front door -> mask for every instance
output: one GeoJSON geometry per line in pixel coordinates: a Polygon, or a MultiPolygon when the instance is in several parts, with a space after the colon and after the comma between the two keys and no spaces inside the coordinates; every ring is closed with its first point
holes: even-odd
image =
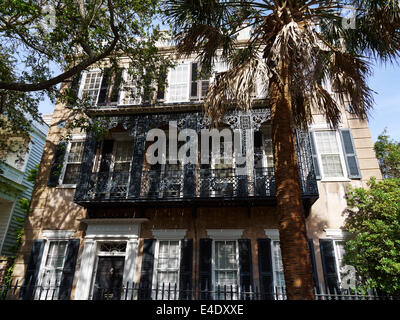
{"type": "Polygon", "coordinates": [[[98,259],[98,263],[95,281],[93,299],[96,300],[119,300],[121,296],[122,285],[124,265],[125,257],[106,257],[100,256],[98,259]]]}

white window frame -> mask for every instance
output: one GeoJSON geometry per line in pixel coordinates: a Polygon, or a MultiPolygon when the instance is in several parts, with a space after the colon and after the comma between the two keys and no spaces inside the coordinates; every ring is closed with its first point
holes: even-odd
{"type": "Polygon", "coordinates": [[[87,71],[84,71],[81,78],[78,92],[78,96],[81,100],[83,97],[83,93],[84,87],[86,80],[88,74],[91,73],[99,72],[101,73],[100,78],[100,82],[98,90],[97,95],[93,104],[93,106],[97,106],[97,103],[100,91],[103,78],[103,74],[101,69],[99,68],[94,68],[87,71]]]}
{"type": "Polygon", "coordinates": [[[126,97],[128,92],[127,89],[135,88],[137,92],[138,90],[137,85],[132,81],[127,81],[131,79],[129,79],[129,74],[127,69],[125,68],[123,71],[122,75],[124,83],[124,86],[120,88],[120,93],[119,100],[117,104],[122,106],[129,105],[141,105],[142,103],[142,98],[140,94],[141,93],[136,92],[137,96],[134,104],[126,103],[124,101],[126,97]]]}
{"type": "MultiPolygon", "coordinates": [[[[22,166],[14,163],[10,163],[8,160],[8,158],[6,158],[4,162],[8,165],[15,169],[20,171],[21,172],[25,172],[28,162],[30,154],[32,149],[33,138],[31,135],[29,140],[27,148],[27,152],[24,152],[24,154],[21,154],[21,158],[23,158],[22,166]]],[[[12,151],[8,153],[7,152],[6,157],[10,154],[15,154],[15,152],[12,152],[12,151]]],[[[23,139],[20,137],[14,137],[13,139],[17,138],[18,139],[23,139]]]]}
{"type": "Polygon", "coordinates": [[[279,286],[278,285],[277,280],[275,276],[276,272],[277,272],[276,267],[276,261],[275,256],[273,250],[273,243],[276,242],[274,243],[278,242],[280,248],[280,239],[279,230],[277,229],[265,229],[264,231],[266,235],[271,241],[271,256],[273,272],[273,280],[274,288],[279,286]]]}
{"type": "MultiPolygon", "coordinates": [[[[158,269],[158,265],[159,249],[160,241],[179,241],[179,255],[177,280],[177,284],[176,289],[178,293],[179,291],[180,265],[180,261],[181,257],[180,255],[182,244],[182,240],[184,239],[188,229],[158,229],[152,231],[153,236],[156,240],[154,255],[153,273],[152,282],[152,290],[151,296],[155,299],[155,292],[153,292],[157,286],[158,269]]],[[[179,299],[179,294],[175,298],[176,300],[179,299]]],[[[172,289],[170,290],[175,290],[175,285],[172,289]]],[[[169,288],[165,288],[166,291],[169,288]]]]}
{"type": "MultiPolygon", "coordinates": [[[[51,242],[66,241],[67,243],[66,250],[63,262],[63,267],[65,263],[65,259],[68,248],[68,242],[74,235],[75,231],[69,230],[44,230],[41,232],[41,236],[45,241],[45,242],[41,259],[39,271],[36,286],[38,288],[42,286],[42,282],[45,270],[45,266],[51,242]]],[[[40,290],[36,290],[34,299],[37,300],[44,300],[40,298],[40,290]]],[[[50,296],[51,296],[52,292],[49,292],[50,296]]],[[[59,298],[55,296],[55,298],[59,298]]]]}
{"type": "Polygon", "coordinates": [[[187,77],[186,81],[182,80],[181,84],[185,83],[186,85],[186,90],[185,99],[181,101],[171,101],[171,96],[170,98],[171,92],[170,88],[171,86],[171,79],[172,73],[174,69],[169,69],[167,79],[168,77],[168,86],[167,86],[165,95],[166,99],[165,98],[166,103],[170,103],[189,102],[190,100],[190,96],[191,70],[190,72],[191,63],[188,61],[182,61],[176,65],[175,68],[183,66],[185,66],[188,68],[187,73],[187,77]]]}
{"type": "MultiPolygon", "coordinates": [[[[64,184],[63,182],[66,171],[66,169],[68,162],[67,162],[71,147],[72,143],[75,142],[85,142],[86,136],[82,135],[76,135],[72,137],[72,138],[67,144],[66,150],[63,161],[63,164],[57,187],[62,188],[76,188],[76,184],[64,184]]],[[[81,152],[84,152],[84,148],[83,151],[81,152]]],[[[82,163],[82,162],[83,161],[79,162],[82,163]]],[[[83,153],[82,156],[83,158],[83,153]]]]}
{"type": "MultiPolygon", "coordinates": [[[[208,229],[206,230],[208,237],[212,239],[212,246],[211,275],[212,273],[211,280],[213,289],[216,290],[215,277],[215,271],[216,273],[215,266],[216,262],[215,251],[215,245],[216,241],[236,241],[236,260],[238,261],[237,268],[237,288],[239,288],[239,292],[235,292],[233,297],[230,298],[237,301],[240,296],[240,272],[239,253],[239,249],[238,240],[242,238],[243,229],[208,229]]],[[[212,288],[209,288],[210,291],[212,288]]]]}
{"type": "Polygon", "coordinates": [[[344,182],[350,181],[347,170],[342,144],[339,130],[333,130],[326,128],[319,128],[321,129],[316,129],[312,131],[313,136],[314,134],[315,147],[317,155],[318,163],[320,168],[321,176],[321,182],[338,181],[346,181],[344,182]],[[329,177],[325,176],[322,160],[317,140],[315,133],[318,132],[325,132],[323,131],[335,132],[335,136],[338,147],[338,151],[341,165],[342,166],[343,176],[341,177],[329,177]]]}

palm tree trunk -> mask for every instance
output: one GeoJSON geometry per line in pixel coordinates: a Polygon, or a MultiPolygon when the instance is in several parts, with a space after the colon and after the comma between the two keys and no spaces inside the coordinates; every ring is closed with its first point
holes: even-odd
{"type": "Polygon", "coordinates": [[[281,80],[275,76],[270,79],[270,90],[269,94],[271,110],[272,134],[277,203],[277,212],[279,216],[279,224],[280,242],[284,272],[288,300],[314,300],[312,271],[309,247],[306,232],[306,225],[301,196],[301,188],[295,140],[289,85],[288,63],[281,63],[280,70],[281,80]]]}

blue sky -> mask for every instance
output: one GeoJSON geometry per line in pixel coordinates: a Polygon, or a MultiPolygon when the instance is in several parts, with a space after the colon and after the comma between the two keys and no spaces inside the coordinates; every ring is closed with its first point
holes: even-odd
{"type": "MultiPolygon", "coordinates": [[[[396,140],[400,140],[400,65],[382,64],[375,64],[373,70],[373,74],[369,79],[369,85],[377,93],[374,94],[375,102],[375,108],[371,111],[369,122],[372,139],[375,141],[380,133],[387,127],[389,136],[396,140]]],[[[42,102],[39,108],[39,111],[44,114],[53,112],[54,106],[47,100],[42,102]]]]}

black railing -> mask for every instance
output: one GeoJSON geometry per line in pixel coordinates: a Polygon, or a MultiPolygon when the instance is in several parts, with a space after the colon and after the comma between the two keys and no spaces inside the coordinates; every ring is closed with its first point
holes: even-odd
{"type": "Polygon", "coordinates": [[[184,170],[154,170],[142,171],[141,176],[140,191],[138,196],[132,197],[129,193],[129,186],[131,182],[131,172],[98,172],[86,174],[85,183],[78,188],[85,188],[85,193],[80,190],[79,196],[75,196],[76,201],[126,199],[161,199],[170,200],[188,198],[249,198],[275,197],[275,187],[274,176],[272,168],[259,168],[254,170],[249,174],[237,174],[235,169],[196,169],[192,172],[190,184],[190,192],[185,191],[185,184],[189,183],[185,176],[184,170]]]}
{"type": "MultiPolygon", "coordinates": [[[[206,288],[200,290],[179,288],[177,284],[165,283],[161,285],[156,285],[150,288],[141,286],[136,283],[127,283],[122,286],[110,288],[95,285],[88,299],[91,300],[239,300],[287,300],[286,287],[274,287],[267,292],[260,290],[258,286],[245,288],[234,285],[218,285],[210,289],[206,288]]],[[[336,291],[325,291],[322,285],[318,288],[314,288],[315,300],[400,300],[400,296],[384,294],[378,294],[375,289],[363,289],[359,288],[351,289],[341,289],[340,292],[336,291]]],[[[54,285],[52,286],[30,286],[29,290],[31,294],[29,300],[58,300],[59,296],[60,286],[54,285]]],[[[7,300],[24,299],[19,294],[21,290],[28,289],[23,285],[18,285],[18,281],[15,285],[4,285],[0,286],[0,300],[7,300]]]]}

